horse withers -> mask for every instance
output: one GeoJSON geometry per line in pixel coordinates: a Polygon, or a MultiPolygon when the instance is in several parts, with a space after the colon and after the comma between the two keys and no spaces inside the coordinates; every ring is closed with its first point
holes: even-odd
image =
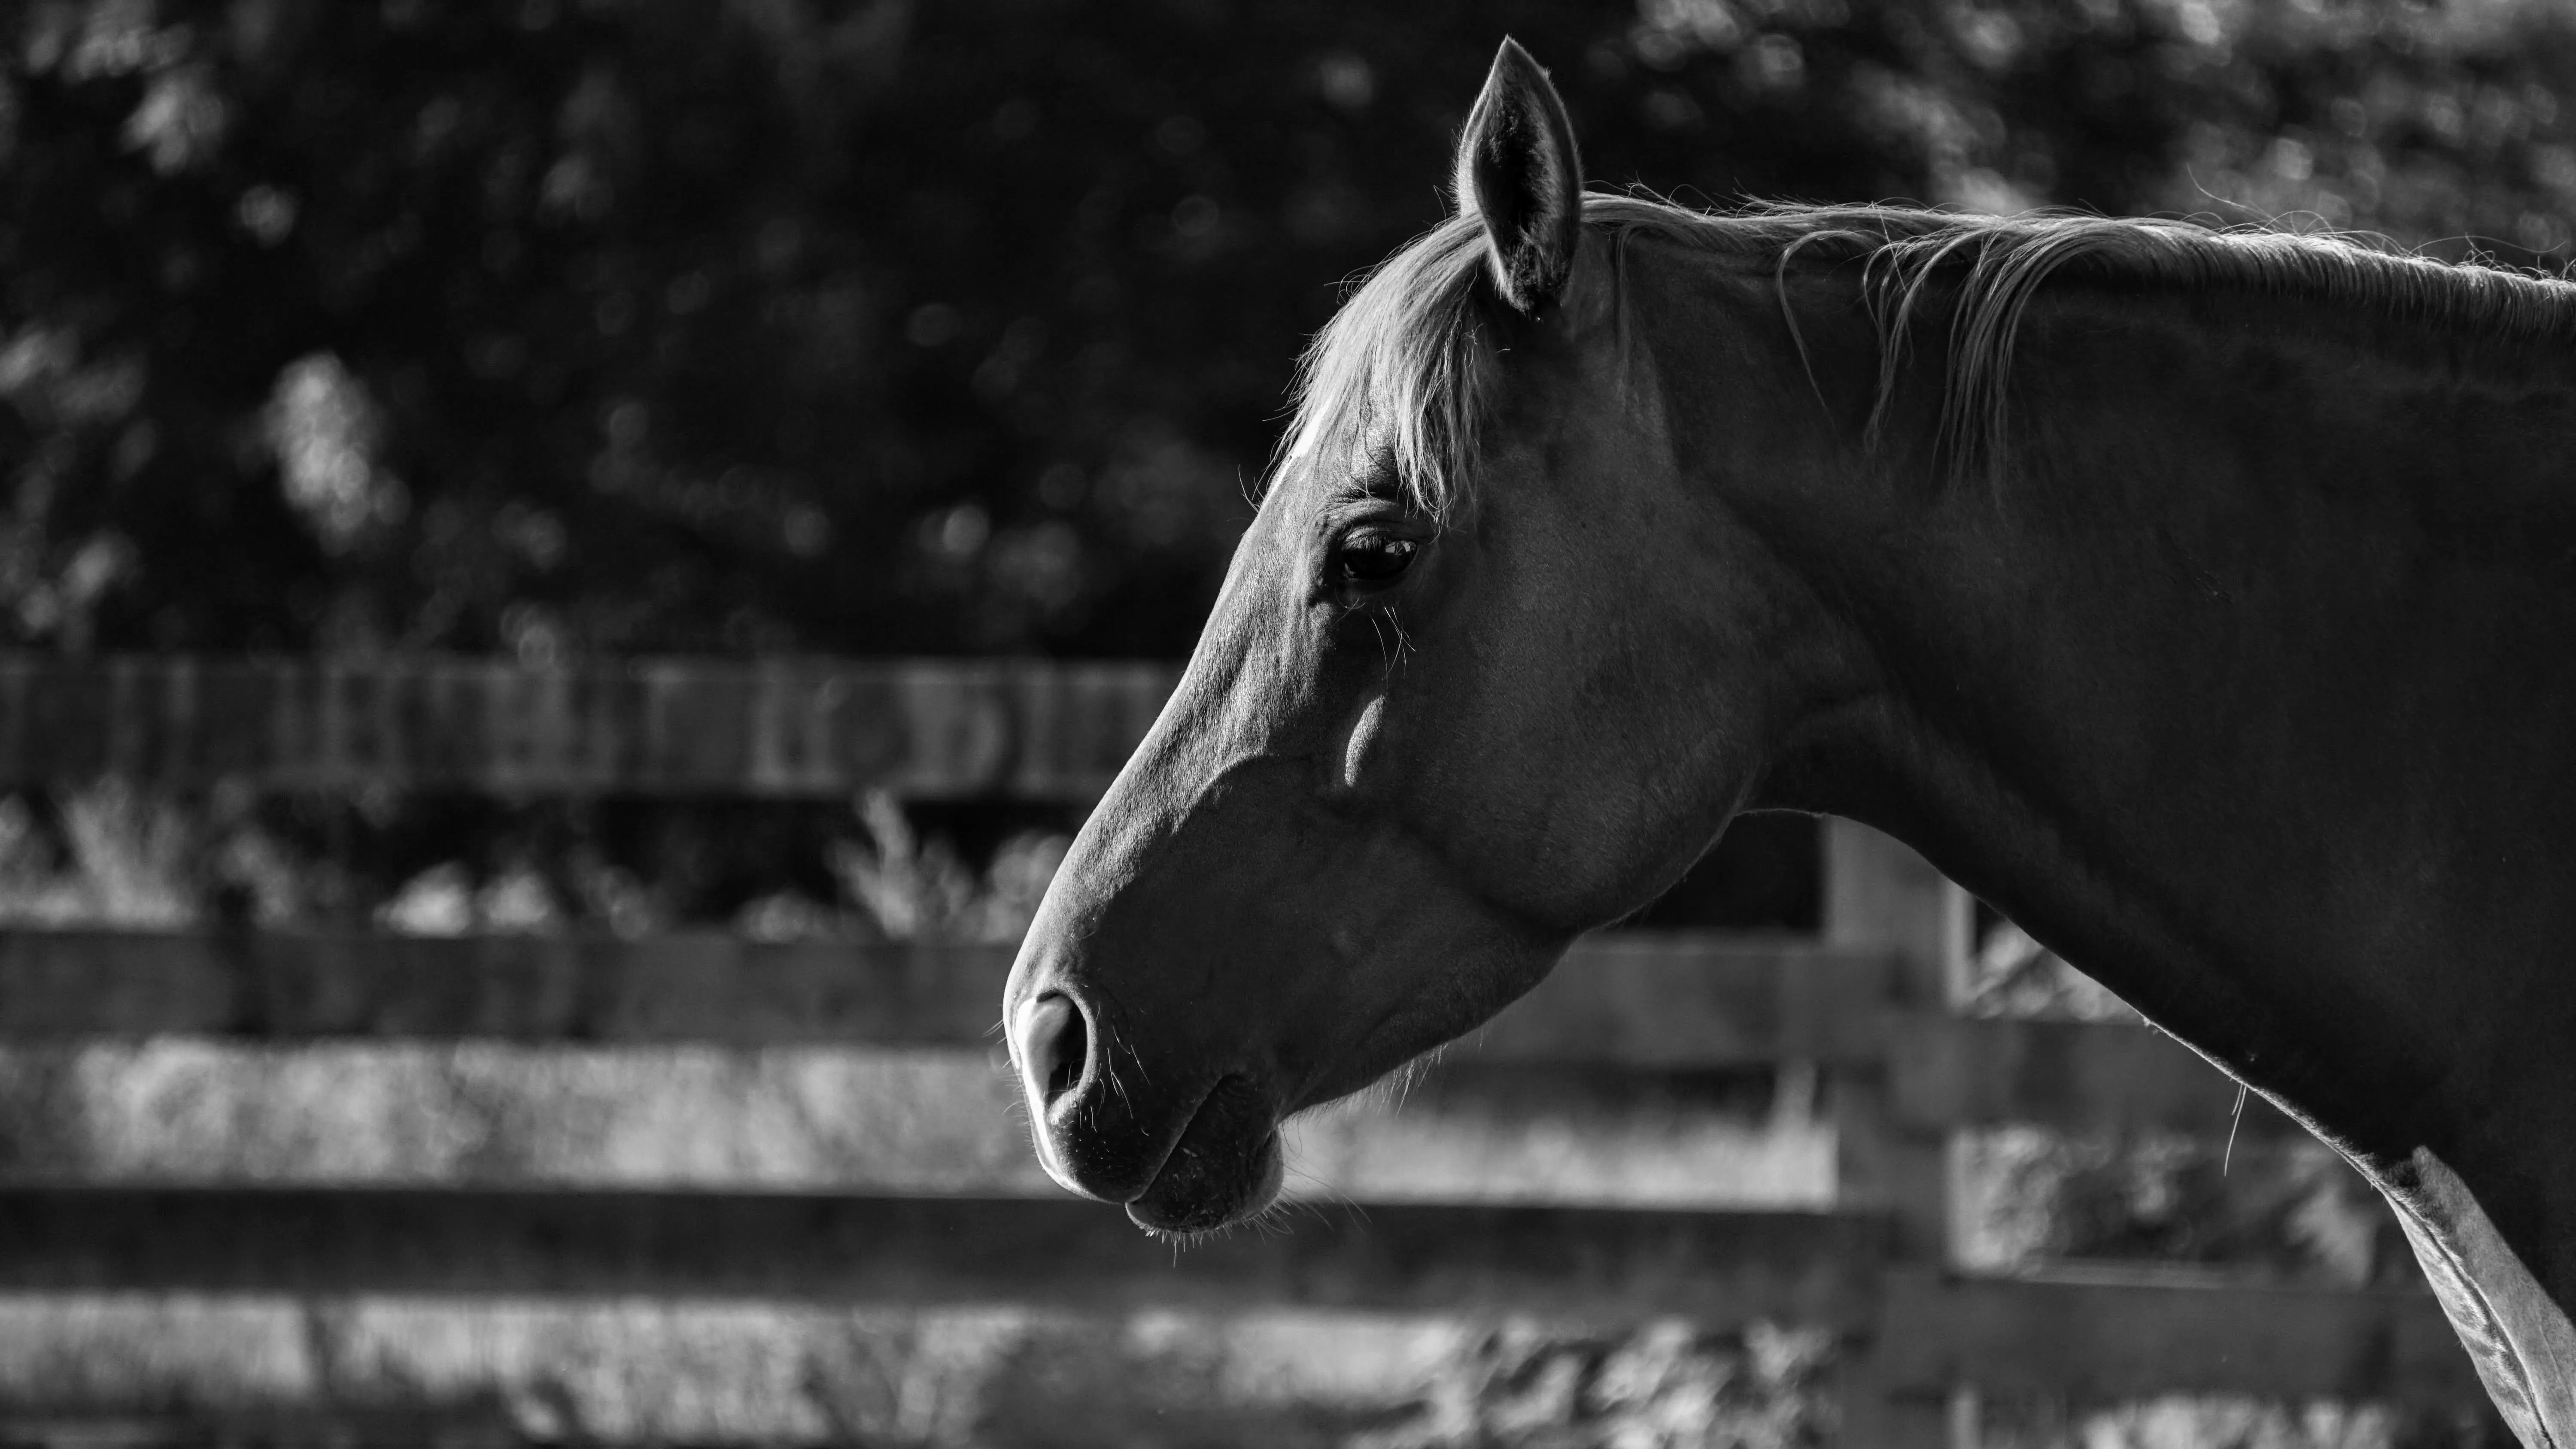
{"type": "Polygon", "coordinates": [[[1482,1022],[1545,975],[1574,936],[1648,902],[1745,809],[1835,812],[1888,830],[2341,1149],[2389,1198],[2499,1407],[2528,1446],[2576,1444],[2576,821],[2576,286],[2370,250],[2330,238],[2076,217],[1982,219],[1894,208],[1757,208],[1720,216],[1585,192],[1570,122],[1543,71],[1507,42],[1461,137],[1456,216],[1389,259],[1344,305],[1307,356],[1290,439],[1175,696],[1077,839],[1014,965],[1004,1019],[1048,1172],[1156,1231],[1190,1235],[1259,1215],[1279,1192],[1281,1119],[1359,1088],[1482,1022]]]}

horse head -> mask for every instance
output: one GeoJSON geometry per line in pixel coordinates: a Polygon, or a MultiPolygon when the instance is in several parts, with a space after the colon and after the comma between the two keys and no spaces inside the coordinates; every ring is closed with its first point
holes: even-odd
{"type": "Polygon", "coordinates": [[[2574,1443],[2576,1069],[2570,1068],[2576,709],[2566,456],[2576,432],[2576,287],[2297,237],[2083,217],[1975,218],[1891,208],[1759,208],[1706,218],[1627,198],[1585,197],[1569,120],[1541,71],[1507,43],[1461,137],[1455,217],[1391,258],[1348,302],[1310,351],[1291,439],[1178,690],[1057,875],[1015,966],[1004,1008],[1042,1159],[1057,1179],[1165,1232],[1209,1230],[1262,1210],[1280,1184],[1279,1121],[1360,1087],[1491,1016],[1542,977],[1575,934],[1646,903],[1745,807],[1827,810],[1884,827],[2333,1142],[2390,1198],[2491,1392],[2527,1445],[2574,1443]]]}
{"type": "Polygon", "coordinates": [[[1190,1233],[1241,1220],[1268,1205],[1281,1181],[1280,1120],[1347,1094],[1483,1022],[1542,978],[1576,934],[1639,907],[1680,874],[1743,803],[1786,711],[1776,680],[1802,647],[1794,612],[1778,607],[1779,570],[1682,484],[1653,360],[1631,327],[1616,238],[1583,224],[1580,162],[1564,106],[1536,63],[1507,41],[1461,137],[1456,216],[1390,260],[1347,302],[1307,357],[1298,420],[1175,696],[1080,833],[1021,948],[1005,997],[1005,1025],[1043,1164],[1067,1188],[1118,1203],[1148,1229],[1190,1233]]]}

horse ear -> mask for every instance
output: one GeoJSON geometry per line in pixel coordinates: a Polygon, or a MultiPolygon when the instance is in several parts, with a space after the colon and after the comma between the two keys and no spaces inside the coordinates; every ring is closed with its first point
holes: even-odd
{"type": "Polygon", "coordinates": [[[1455,187],[1459,212],[1478,214],[1485,226],[1494,277],[1505,302],[1527,316],[1562,293],[1572,275],[1581,233],[1582,176],[1571,124],[1563,103],[1546,74],[1523,48],[1507,37],[1502,43],[1481,94],[1465,126],[1456,163],[1455,187]]]}

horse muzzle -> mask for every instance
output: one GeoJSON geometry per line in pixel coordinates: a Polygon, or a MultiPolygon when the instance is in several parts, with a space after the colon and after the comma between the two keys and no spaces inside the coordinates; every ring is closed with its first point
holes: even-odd
{"type": "Polygon", "coordinates": [[[1007,1031],[1029,1109],[1033,1144],[1041,1164],[1056,1183],[1080,1195],[1125,1206],[1132,1221],[1153,1232],[1188,1234],[1211,1230],[1259,1213],[1277,1196],[1284,1169],[1271,1097],[1246,1073],[1221,1074],[1177,1095],[1148,1082],[1131,1052],[1129,1081],[1117,1072],[1118,1049],[1093,1012],[1067,990],[1051,989],[1032,995],[1018,1007],[1007,1031]]]}

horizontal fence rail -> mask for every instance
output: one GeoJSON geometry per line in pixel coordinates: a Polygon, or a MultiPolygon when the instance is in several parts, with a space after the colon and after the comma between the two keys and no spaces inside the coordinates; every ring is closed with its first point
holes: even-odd
{"type": "Polygon", "coordinates": [[[1383,1205],[1301,1214],[1293,1232],[1242,1231],[1182,1249],[1146,1237],[1113,1208],[1068,1199],[338,1188],[63,1188],[0,1192],[0,1290],[250,1291],[764,1298],[849,1302],[1357,1308],[1422,1311],[1533,1308],[1630,1318],[1679,1313],[1732,1325],[1768,1318],[1858,1327],[1874,1310],[1880,1222],[1865,1215],[1789,1212],[1722,1213],[1504,1205],[1383,1205]]]}
{"type": "Polygon", "coordinates": [[[2053,1273],[2024,1277],[1947,1275],[1893,1266],[1887,1273],[1882,1340],[1895,1387],[1919,1393],[1971,1382],[1988,1391],[2061,1394],[2097,1402],[2179,1392],[2249,1394],[2275,1399],[2328,1397],[2416,1406],[2467,1406],[2485,1402],[2475,1372],[2433,1297],[2424,1291],[2322,1288],[2227,1281],[2178,1281],[2175,1275],[2053,1273]]]}
{"type": "Polygon", "coordinates": [[[1029,661],[735,661],[643,659],[535,670],[478,658],[399,655],[365,660],[133,658],[77,660],[20,655],[0,658],[0,787],[72,783],[110,775],[163,786],[195,786],[230,779],[283,790],[462,789],[502,795],[623,794],[830,798],[873,786],[911,797],[1083,802],[1098,797],[1149,728],[1177,676],[1168,665],[1029,661]]]}
{"type": "MultiPolygon", "coordinates": [[[[286,1040],[337,1037],[482,1037],[554,1041],[960,1045],[990,1042],[1014,948],[990,945],[823,941],[765,944],[714,931],[630,940],[596,936],[405,937],[366,932],[178,932],[0,932],[0,1040],[198,1034],[286,1040]]],[[[1455,1053],[1459,1061],[1591,1064],[1680,1069],[1872,1058],[1880,1051],[1886,960],[1877,953],[1827,948],[1806,940],[1694,935],[1635,939],[1590,937],[1530,997],[1455,1053]]]]}

